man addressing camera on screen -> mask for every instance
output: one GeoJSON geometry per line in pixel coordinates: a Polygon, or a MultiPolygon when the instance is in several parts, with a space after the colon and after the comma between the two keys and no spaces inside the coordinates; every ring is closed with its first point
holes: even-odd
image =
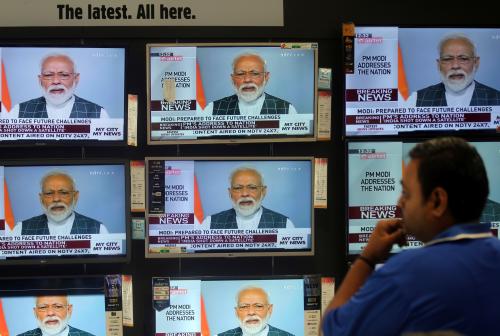
{"type": "Polygon", "coordinates": [[[241,54],[235,57],[232,64],[233,71],[231,75],[231,80],[236,93],[232,95],[215,101],[207,105],[205,111],[210,112],[214,115],[242,115],[287,114],[296,114],[297,112],[294,106],[287,101],[264,92],[267,84],[270,78],[270,73],[267,68],[266,61],[256,52],[249,51],[241,54]]]}
{"type": "Polygon", "coordinates": [[[62,119],[69,118],[109,118],[107,111],[99,105],[82,98],[74,94],[80,79],[80,73],[78,73],[74,62],[69,56],[62,54],[50,54],[42,59],[40,73],[38,76],[39,83],[43,96],[23,102],[13,107],[12,111],[4,113],[3,117],[14,118],[58,118],[62,119]]]}
{"type": "Polygon", "coordinates": [[[240,290],[236,297],[236,302],[235,313],[240,325],[239,327],[220,333],[216,336],[294,336],[292,334],[272,326],[269,323],[273,310],[273,304],[270,303],[269,297],[266,291],[259,287],[249,286],[240,290]]]}
{"type": "Polygon", "coordinates": [[[74,210],[79,198],[79,192],[73,179],[69,174],[61,171],[51,171],[44,176],[41,181],[41,191],[39,194],[40,202],[44,211],[44,214],[30,218],[21,222],[17,223],[13,230],[12,235],[57,235],[80,234],[105,234],[109,232],[104,225],[95,219],[80,214],[74,210]]]}
{"type": "Polygon", "coordinates": [[[226,210],[207,217],[203,221],[202,225],[211,229],[246,229],[269,228],[294,228],[294,225],[290,219],[284,215],[266,208],[262,206],[262,202],[267,192],[267,187],[260,172],[255,169],[248,167],[240,167],[233,171],[230,177],[230,186],[228,189],[229,196],[233,205],[232,209],[226,210]]]}
{"type": "Polygon", "coordinates": [[[19,336],[94,336],[94,335],[82,330],[73,327],[68,324],[73,311],[73,305],[70,304],[68,296],[64,295],[55,295],[51,296],[37,296],[33,310],[33,311],[39,327],[35,329],[16,335],[19,336]]]}
{"type": "MultiPolygon", "coordinates": [[[[416,107],[429,106],[495,106],[500,105],[500,91],[485,85],[475,80],[475,77],[480,64],[480,59],[473,41],[466,36],[461,34],[452,34],[444,37],[440,42],[438,47],[439,57],[437,60],[437,66],[442,82],[417,91],[416,96],[416,107]]],[[[415,99],[415,94],[413,94],[410,99],[415,99]]]]}

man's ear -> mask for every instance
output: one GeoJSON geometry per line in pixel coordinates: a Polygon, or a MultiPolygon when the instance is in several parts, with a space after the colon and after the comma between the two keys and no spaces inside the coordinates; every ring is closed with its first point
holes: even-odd
{"type": "Polygon", "coordinates": [[[431,211],[434,216],[438,217],[442,217],[444,214],[448,209],[448,195],[446,191],[441,187],[436,187],[431,193],[428,200],[429,204],[431,207],[431,211]]]}
{"type": "Polygon", "coordinates": [[[268,307],[269,314],[268,312],[269,316],[271,316],[273,309],[273,304],[269,304],[269,309],[268,307]]]}
{"type": "Polygon", "coordinates": [[[79,78],[80,74],[81,73],[75,73],[74,77],[75,75],[74,83],[75,87],[78,85],[80,77],[79,78]]]}
{"type": "Polygon", "coordinates": [[[480,63],[480,57],[478,56],[476,56],[474,61],[475,67],[476,72],[479,67],[480,63]]]}

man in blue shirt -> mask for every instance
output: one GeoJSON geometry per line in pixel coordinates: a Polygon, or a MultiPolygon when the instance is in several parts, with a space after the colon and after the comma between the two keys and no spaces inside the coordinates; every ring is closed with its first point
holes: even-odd
{"type": "Polygon", "coordinates": [[[498,320],[498,309],[500,305],[500,241],[492,236],[488,225],[478,223],[489,192],[488,181],[483,162],[475,148],[460,138],[440,138],[418,144],[410,153],[411,162],[405,167],[402,183],[403,190],[399,200],[404,218],[379,221],[360,257],[355,261],[325,313],[322,327],[325,335],[400,335],[411,332],[448,331],[468,335],[498,335],[500,331],[498,320]],[[412,234],[424,243],[424,247],[403,252],[391,258],[379,270],[374,271],[375,264],[383,262],[388,256],[393,244],[404,242],[405,233],[412,234]]]}

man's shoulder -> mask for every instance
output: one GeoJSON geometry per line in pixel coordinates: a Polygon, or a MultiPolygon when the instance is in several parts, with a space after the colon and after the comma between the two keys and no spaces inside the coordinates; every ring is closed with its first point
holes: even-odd
{"type": "Polygon", "coordinates": [[[32,99],[19,103],[19,106],[33,105],[38,104],[45,104],[46,102],[44,97],[42,96],[37,98],[32,99]]]}
{"type": "Polygon", "coordinates": [[[265,100],[272,101],[274,101],[278,103],[281,103],[289,105],[290,103],[288,101],[278,97],[272,95],[266,92],[265,95],[265,100]]]}
{"type": "Polygon", "coordinates": [[[487,222],[500,221],[500,203],[494,201],[490,199],[487,199],[485,206],[482,213],[480,221],[483,222],[487,222]]]}
{"type": "Polygon", "coordinates": [[[485,92],[489,94],[500,96],[500,91],[486,85],[476,81],[475,84],[475,90],[477,91],[481,91],[485,92]]]}
{"type": "Polygon", "coordinates": [[[268,336],[294,336],[294,335],[290,333],[272,326],[270,325],[269,324],[269,329],[268,336]]]}
{"type": "Polygon", "coordinates": [[[238,101],[238,98],[236,94],[232,94],[234,95],[227,96],[217,100],[213,101],[213,103],[214,105],[223,103],[227,103],[231,102],[238,101]]]}
{"type": "Polygon", "coordinates": [[[69,336],[96,336],[90,333],[76,328],[71,326],[69,326],[69,336]]]}
{"type": "Polygon", "coordinates": [[[275,211],[262,206],[263,212],[263,214],[267,214],[278,217],[288,218],[288,217],[280,213],[275,211]]]}
{"type": "Polygon", "coordinates": [[[232,208],[230,209],[221,211],[212,215],[211,216],[212,220],[215,217],[219,217],[223,216],[223,217],[235,214],[235,210],[232,208]]]}
{"type": "Polygon", "coordinates": [[[436,83],[438,84],[428,86],[417,91],[417,95],[421,95],[433,92],[445,92],[445,88],[443,83],[436,83]]]}
{"type": "Polygon", "coordinates": [[[236,327],[238,328],[231,329],[224,332],[218,334],[218,336],[233,336],[242,335],[242,331],[240,327],[236,327]]]}
{"type": "Polygon", "coordinates": [[[93,218],[86,216],[75,211],[74,213],[75,215],[75,220],[90,222],[101,224],[102,224],[101,222],[93,218]]]}
{"type": "Polygon", "coordinates": [[[75,99],[75,103],[82,104],[94,105],[95,106],[102,109],[103,107],[100,105],[85,99],[80,97],[76,95],[74,95],[75,99]]]}
{"type": "Polygon", "coordinates": [[[40,329],[39,328],[35,328],[37,329],[30,330],[23,333],[16,335],[19,336],[41,336],[42,334],[40,329]]]}
{"type": "Polygon", "coordinates": [[[35,216],[22,221],[23,225],[25,223],[35,223],[46,222],[47,220],[47,218],[45,214],[40,214],[42,215],[35,216]]]}

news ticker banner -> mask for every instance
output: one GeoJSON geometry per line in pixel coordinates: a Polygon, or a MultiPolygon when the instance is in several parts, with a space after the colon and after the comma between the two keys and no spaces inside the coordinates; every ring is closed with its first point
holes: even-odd
{"type": "Polygon", "coordinates": [[[5,140],[82,140],[123,140],[124,136],[123,129],[123,119],[92,119],[70,118],[61,119],[39,118],[6,118],[0,120],[0,141],[5,140]]]}
{"type": "Polygon", "coordinates": [[[126,253],[126,234],[114,233],[109,234],[82,234],[60,235],[30,235],[12,236],[6,235],[0,236],[0,258],[39,256],[83,255],[121,255],[126,253]]]}
{"type": "Polygon", "coordinates": [[[220,115],[212,116],[208,115],[204,116],[189,115],[179,116],[167,116],[166,112],[151,111],[151,140],[160,140],[193,139],[208,137],[221,136],[227,137],[242,136],[281,136],[285,135],[298,136],[310,135],[313,131],[313,118],[312,114],[298,114],[294,115],[280,114],[248,116],[244,115],[220,115]]]}
{"type": "Polygon", "coordinates": [[[150,253],[166,254],[171,253],[186,253],[199,251],[218,250],[255,250],[264,249],[297,250],[310,248],[311,244],[311,229],[255,229],[251,230],[245,229],[198,229],[193,225],[189,226],[185,225],[173,225],[152,224],[157,221],[155,217],[149,217],[149,249],[150,253]]]}
{"type": "Polygon", "coordinates": [[[412,131],[427,131],[453,129],[471,130],[500,129],[500,106],[452,106],[418,107],[412,99],[404,100],[398,88],[398,27],[356,27],[356,33],[353,46],[354,50],[354,67],[352,73],[346,73],[346,90],[345,94],[346,104],[346,135],[350,136],[359,135],[386,135],[412,131]]]}
{"type": "Polygon", "coordinates": [[[313,113],[292,115],[284,114],[276,114],[249,116],[241,115],[214,115],[209,111],[203,109],[197,102],[197,73],[196,69],[197,47],[179,47],[170,46],[166,47],[150,47],[150,99],[149,103],[150,117],[150,135],[152,140],[196,139],[205,137],[224,136],[258,136],[291,135],[299,136],[310,135],[314,133],[313,113]]]}
{"type": "MultiPolygon", "coordinates": [[[[398,199],[401,193],[401,187],[400,182],[402,177],[403,157],[403,144],[399,142],[380,142],[364,143],[350,142],[348,146],[348,165],[349,169],[348,184],[348,246],[349,254],[360,254],[368,241],[370,235],[379,220],[389,218],[402,218],[401,210],[397,205],[398,199]]],[[[408,243],[410,247],[420,246],[421,242],[415,241],[411,236],[408,243]]]]}
{"type": "Polygon", "coordinates": [[[105,0],[98,3],[94,1],[74,0],[69,1],[47,0],[43,1],[33,0],[5,0],[0,3],[0,26],[7,27],[36,27],[67,26],[284,26],[283,0],[255,0],[251,2],[240,0],[207,0],[203,1],[189,0],[161,0],[139,1],[127,0],[117,1],[105,0]],[[224,10],[214,10],[214,8],[223,8],[224,10]]]}
{"type": "Polygon", "coordinates": [[[245,287],[252,286],[263,288],[269,295],[274,307],[273,313],[270,317],[270,324],[275,325],[279,323],[279,328],[286,327],[291,328],[291,326],[281,325],[287,317],[293,316],[299,311],[304,313],[303,327],[297,318],[294,323],[300,323],[299,330],[294,330],[296,335],[318,335],[320,323],[321,311],[321,278],[317,276],[304,276],[304,279],[297,279],[221,280],[207,281],[195,279],[191,280],[181,280],[156,277],[152,279],[153,295],[153,308],[155,312],[155,336],[170,336],[179,335],[200,336],[209,330],[211,334],[220,333],[238,323],[234,313],[235,297],[238,291],[245,287]],[[223,321],[212,319],[219,315],[221,310],[232,317],[223,321]],[[200,305],[203,299],[205,309],[200,305]]]}

